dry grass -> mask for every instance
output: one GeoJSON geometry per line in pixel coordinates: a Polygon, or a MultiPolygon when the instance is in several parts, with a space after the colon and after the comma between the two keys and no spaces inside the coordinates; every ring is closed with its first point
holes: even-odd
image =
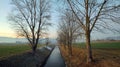
{"type": "Polygon", "coordinates": [[[93,49],[93,57],[95,61],[96,62],[94,62],[87,64],[86,62],[86,58],[85,49],[80,48],[76,47],[73,47],[73,51],[72,49],[73,53],[73,54],[70,58],[68,52],[68,51],[66,48],[65,50],[63,46],[60,46],[60,48],[62,55],[64,58],[67,65],[67,67],[70,67],[70,63],[71,63],[71,67],[120,67],[120,49],[93,49]],[[71,62],[68,61],[71,60],[71,62]]]}

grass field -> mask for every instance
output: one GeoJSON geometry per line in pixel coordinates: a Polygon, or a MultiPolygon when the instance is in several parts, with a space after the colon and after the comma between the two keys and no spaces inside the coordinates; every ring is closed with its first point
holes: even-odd
{"type": "MultiPolygon", "coordinates": [[[[120,42],[95,42],[97,43],[93,43],[91,44],[92,48],[109,48],[107,49],[111,48],[116,49],[120,49],[120,42]]],[[[78,47],[82,48],[85,48],[85,43],[77,43],[73,45],[78,47]]]]}
{"type": "MultiPolygon", "coordinates": [[[[41,67],[43,63],[45,63],[46,58],[49,56],[52,50],[49,50],[42,46],[46,46],[44,45],[38,45],[38,48],[43,47],[42,49],[36,50],[36,53],[34,54],[29,50],[31,50],[29,46],[27,45],[11,45],[9,44],[7,45],[3,44],[5,45],[0,45],[0,58],[1,56],[0,61],[0,67],[41,67]]],[[[55,46],[50,46],[52,45],[48,46],[53,49],[54,47],[55,46]]]]}
{"type": "MultiPolygon", "coordinates": [[[[14,55],[20,54],[25,52],[31,50],[30,46],[24,44],[18,45],[12,44],[14,45],[8,44],[0,44],[0,59],[3,58],[8,57],[14,55]]],[[[37,46],[40,47],[40,46],[41,45],[37,46]]]]}

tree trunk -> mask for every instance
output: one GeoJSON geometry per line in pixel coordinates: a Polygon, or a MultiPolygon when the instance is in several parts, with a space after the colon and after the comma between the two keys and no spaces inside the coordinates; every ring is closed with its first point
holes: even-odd
{"type": "Polygon", "coordinates": [[[70,45],[70,54],[72,57],[72,45],[70,45]]]}
{"type": "Polygon", "coordinates": [[[37,45],[33,46],[32,49],[33,55],[35,55],[36,51],[37,45]]]}
{"type": "Polygon", "coordinates": [[[68,47],[68,52],[71,57],[72,55],[72,46],[70,44],[68,47]]]}
{"type": "Polygon", "coordinates": [[[69,62],[69,67],[72,67],[71,61],[72,51],[71,46],[69,41],[68,48],[68,54],[69,52],[68,56],[69,62]]]}
{"type": "Polygon", "coordinates": [[[68,52],[71,57],[72,55],[72,46],[70,40],[68,42],[68,52]]]}
{"type": "Polygon", "coordinates": [[[72,41],[71,39],[69,45],[70,43],[70,48],[69,46],[70,50],[70,54],[72,57],[72,41]]]}
{"type": "Polygon", "coordinates": [[[92,62],[93,61],[92,52],[90,41],[90,31],[86,31],[86,36],[85,34],[86,38],[86,42],[87,54],[87,63],[92,62]]]}

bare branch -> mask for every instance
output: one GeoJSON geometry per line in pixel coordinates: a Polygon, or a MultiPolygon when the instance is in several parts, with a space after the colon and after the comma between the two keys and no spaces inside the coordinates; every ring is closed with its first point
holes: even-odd
{"type": "Polygon", "coordinates": [[[90,33],[95,25],[95,23],[96,23],[99,16],[101,12],[101,9],[102,11],[104,4],[105,6],[106,0],[104,0],[103,4],[102,4],[100,9],[94,21],[92,27],[91,25],[90,31],[90,33]]]}

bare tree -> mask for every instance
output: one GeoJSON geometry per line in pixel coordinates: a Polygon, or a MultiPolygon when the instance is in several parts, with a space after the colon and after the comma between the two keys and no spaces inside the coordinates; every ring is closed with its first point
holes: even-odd
{"type": "Polygon", "coordinates": [[[78,21],[78,23],[82,28],[84,31],[86,37],[86,41],[87,55],[87,62],[91,62],[93,60],[92,56],[92,52],[91,48],[90,41],[91,36],[90,35],[93,29],[93,28],[101,31],[101,27],[103,29],[108,29],[114,31],[118,31],[115,29],[113,30],[113,28],[108,28],[109,26],[112,22],[116,22],[119,23],[119,21],[118,21],[120,18],[120,1],[118,0],[100,0],[102,1],[98,0],[66,0],[66,1],[69,6],[69,7],[76,17],[78,21]]]}
{"type": "Polygon", "coordinates": [[[14,5],[14,10],[10,16],[9,15],[9,20],[13,22],[10,24],[14,27],[16,32],[17,32],[18,36],[24,37],[27,38],[28,41],[31,48],[32,48],[33,52],[34,53],[35,53],[37,46],[40,36],[42,36],[43,33],[47,26],[51,25],[52,24],[48,22],[50,17],[50,1],[48,0],[11,0],[12,2],[13,7],[14,5]]]}
{"type": "Polygon", "coordinates": [[[84,32],[86,40],[87,56],[87,62],[91,62],[93,60],[92,53],[91,45],[90,43],[91,33],[94,28],[94,30],[96,29],[102,31],[104,30],[102,29],[108,29],[114,31],[120,31],[114,28],[109,26],[111,24],[113,23],[111,22],[115,22],[119,24],[120,16],[119,11],[120,13],[120,0],[65,0],[69,7],[66,8],[70,8],[72,12],[73,12],[75,16],[78,21],[79,26],[83,28],[81,29],[85,31],[84,32]]]}
{"type": "Polygon", "coordinates": [[[68,54],[69,62],[68,60],[69,64],[69,67],[73,66],[71,64],[71,56],[73,55],[72,52],[72,48],[73,40],[78,39],[76,38],[82,34],[81,32],[82,32],[79,25],[76,23],[76,19],[72,12],[68,10],[63,11],[65,12],[61,12],[61,15],[60,20],[61,20],[59,24],[59,28],[58,33],[60,44],[61,42],[63,46],[64,44],[65,49],[67,45],[68,52],[69,56],[68,54]]]}
{"type": "Polygon", "coordinates": [[[46,46],[48,46],[50,42],[49,43],[49,38],[45,38],[46,42],[46,46]]]}
{"type": "Polygon", "coordinates": [[[57,39],[59,43],[59,44],[64,45],[64,48],[66,48],[67,42],[67,34],[66,36],[67,32],[65,31],[67,31],[66,27],[63,22],[59,24],[58,34],[58,38],[57,39]]]}
{"type": "Polygon", "coordinates": [[[58,31],[59,36],[61,39],[62,42],[63,40],[63,44],[68,46],[68,48],[70,56],[72,56],[72,43],[74,39],[75,39],[82,34],[81,32],[83,31],[80,30],[80,26],[76,23],[76,19],[71,11],[66,10],[62,13],[64,14],[61,14],[61,16],[60,21],[61,19],[59,26],[59,33],[58,31]]]}

